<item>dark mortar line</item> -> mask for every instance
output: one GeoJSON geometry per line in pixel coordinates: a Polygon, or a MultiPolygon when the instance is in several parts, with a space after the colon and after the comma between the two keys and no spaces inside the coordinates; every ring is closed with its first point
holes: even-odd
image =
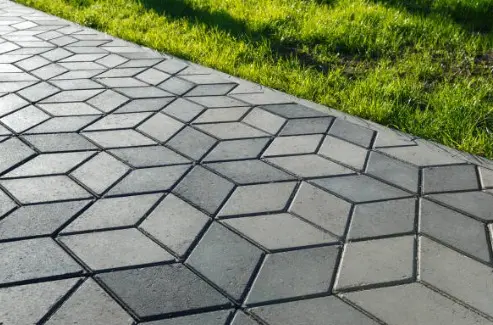
{"type": "Polygon", "coordinates": [[[76,278],[85,276],[85,272],[82,268],[80,271],[62,274],[46,276],[37,278],[32,278],[23,280],[19,280],[11,282],[3,283],[0,284],[0,288],[4,288],[17,286],[45,282],[60,280],[72,278],[76,278]]]}
{"type": "Polygon", "coordinates": [[[170,248],[156,238],[151,234],[146,231],[146,230],[139,227],[134,228],[141,233],[143,235],[167,252],[174,258],[174,262],[180,262],[180,256],[170,248]]]}
{"type": "Polygon", "coordinates": [[[56,238],[59,238],[66,237],[75,235],[86,234],[104,232],[120,230],[131,229],[135,229],[135,225],[126,225],[122,226],[106,227],[100,228],[88,229],[72,231],[66,231],[66,232],[62,230],[61,232],[57,234],[56,238]]]}
{"type": "Polygon", "coordinates": [[[392,325],[385,322],[384,322],[375,316],[356,304],[347,298],[338,294],[333,296],[334,297],[358,311],[369,318],[373,320],[377,323],[381,325],[392,325]]]}
{"type": "MultiPolygon", "coordinates": [[[[442,202],[437,198],[435,198],[427,195],[422,197],[421,198],[421,199],[425,199],[441,206],[461,214],[480,222],[484,224],[486,223],[486,224],[491,222],[491,220],[487,219],[483,219],[472,214],[464,210],[459,210],[461,209],[456,207],[446,204],[448,203],[442,202]]],[[[469,192],[479,192],[475,190],[471,191],[466,191],[469,192]]],[[[465,191],[460,191],[462,192],[458,192],[456,193],[461,193],[465,191]]]]}
{"type": "Polygon", "coordinates": [[[420,259],[421,243],[418,234],[420,232],[421,224],[421,200],[417,199],[415,202],[415,207],[414,230],[415,237],[414,242],[414,255],[413,272],[415,281],[418,281],[420,277],[420,269],[421,257],[420,259]]]}
{"type": "Polygon", "coordinates": [[[389,234],[372,236],[364,237],[353,238],[349,239],[349,238],[345,241],[348,243],[356,243],[368,241],[373,240],[389,239],[402,237],[405,236],[412,236],[416,237],[416,233],[413,229],[413,231],[398,232],[389,234]]]}

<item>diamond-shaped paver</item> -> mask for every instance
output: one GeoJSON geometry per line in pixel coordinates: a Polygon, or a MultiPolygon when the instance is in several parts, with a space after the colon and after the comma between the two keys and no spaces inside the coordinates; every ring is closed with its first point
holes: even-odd
{"type": "Polygon", "coordinates": [[[225,223],[237,230],[269,250],[274,250],[286,248],[299,247],[311,245],[336,242],[336,238],[329,234],[287,213],[280,213],[282,214],[263,215],[252,217],[248,217],[229,219],[224,220],[225,223]]]}
{"type": "Polygon", "coordinates": [[[292,104],[279,104],[267,105],[261,106],[261,108],[281,116],[289,119],[293,118],[316,117],[326,117],[327,115],[326,113],[318,111],[308,107],[298,104],[290,103],[292,104]]]}
{"type": "Polygon", "coordinates": [[[0,121],[1,122],[14,131],[20,133],[48,119],[50,115],[48,115],[39,109],[31,105],[1,118],[0,121]]]}
{"type": "Polygon", "coordinates": [[[242,121],[246,123],[260,129],[264,131],[275,135],[284,124],[286,120],[283,118],[266,111],[259,108],[254,108],[242,121]]]}
{"type": "Polygon", "coordinates": [[[62,133],[58,134],[47,134],[27,135],[22,138],[27,141],[37,149],[41,152],[62,152],[66,151],[87,150],[93,150],[98,149],[97,147],[82,136],[76,133],[62,133]]]}
{"type": "Polygon", "coordinates": [[[314,154],[309,154],[305,155],[300,155],[276,157],[272,157],[265,159],[267,161],[300,177],[315,177],[330,176],[346,174],[353,174],[354,171],[336,163],[314,154]]]}
{"type": "Polygon", "coordinates": [[[228,216],[254,213],[269,212],[279,212],[285,208],[294,190],[296,183],[292,182],[284,182],[278,183],[241,186],[236,188],[226,203],[217,215],[219,216],[228,216]]]}
{"type": "Polygon", "coordinates": [[[56,132],[79,132],[82,128],[96,120],[100,116],[89,115],[87,116],[69,116],[55,117],[48,120],[28,130],[25,134],[34,134],[56,132]]]}
{"type": "Polygon", "coordinates": [[[410,279],[413,275],[414,251],[415,241],[413,236],[406,236],[402,237],[353,242],[345,245],[340,266],[335,285],[336,290],[342,290],[347,288],[360,287],[380,283],[410,279]]]}
{"type": "Polygon", "coordinates": [[[39,104],[38,106],[50,114],[54,116],[70,116],[93,115],[98,115],[102,114],[102,112],[85,103],[81,102],[75,102],[71,103],[65,103],[43,104],[39,104]]]}
{"type": "Polygon", "coordinates": [[[99,324],[116,325],[133,324],[133,320],[120,305],[115,301],[92,279],[88,279],[75,291],[49,319],[46,324],[52,325],[73,324],[99,324]]]}
{"type": "Polygon", "coordinates": [[[205,96],[203,97],[188,97],[190,100],[206,107],[211,108],[233,107],[238,106],[245,106],[245,103],[230,97],[224,96],[205,96]]]}
{"type": "Polygon", "coordinates": [[[429,196],[432,199],[461,211],[465,213],[487,221],[493,221],[493,209],[490,208],[493,206],[493,196],[484,192],[474,191],[472,192],[461,192],[453,193],[433,194],[429,196]]]}
{"type": "Polygon", "coordinates": [[[24,160],[35,154],[35,151],[18,139],[16,138],[12,138],[0,143],[0,152],[2,153],[0,156],[0,172],[10,169],[24,160]]]}
{"type": "Polygon", "coordinates": [[[350,142],[367,148],[370,147],[372,141],[375,133],[374,131],[356,124],[340,119],[336,119],[332,125],[328,133],[335,136],[350,142]]]}
{"type": "Polygon", "coordinates": [[[232,191],[234,184],[227,180],[219,176],[200,166],[196,166],[175,188],[172,192],[183,198],[200,207],[211,214],[215,213],[226,198],[228,194],[232,191]],[[214,187],[214,192],[209,190],[214,187]]]}
{"type": "Polygon", "coordinates": [[[377,152],[370,152],[367,169],[367,173],[377,177],[413,192],[417,192],[419,183],[419,171],[417,167],[397,160],[389,157],[377,152]]]}
{"type": "Polygon", "coordinates": [[[280,135],[289,135],[314,134],[319,133],[324,134],[327,130],[333,119],[332,117],[320,117],[318,118],[290,119],[281,130],[280,135]]]}
{"type": "Polygon", "coordinates": [[[39,238],[12,242],[0,243],[0,256],[3,266],[0,272],[0,283],[3,284],[50,277],[66,275],[75,275],[82,272],[81,267],[50,238],[39,238]]]}
{"type": "Polygon", "coordinates": [[[273,142],[269,146],[263,154],[264,156],[268,156],[285,155],[294,154],[313,153],[317,149],[318,145],[322,139],[322,135],[301,135],[297,136],[293,136],[279,137],[275,138],[273,142]]]}
{"type": "Polygon", "coordinates": [[[80,102],[85,101],[95,96],[102,91],[98,89],[85,89],[83,90],[70,90],[62,91],[52,96],[47,98],[42,101],[44,103],[59,103],[80,102]]]}
{"type": "Polygon", "coordinates": [[[433,167],[428,167],[423,169],[423,174],[422,189],[424,193],[441,192],[463,190],[478,190],[480,185],[477,175],[476,167],[472,165],[451,165],[453,166],[433,167]]]}
{"type": "Polygon", "coordinates": [[[104,78],[96,79],[98,82],[109,88],[120,87],[137,87],[146,86],[146,84],[134,78],[128,77],[121,77],[119,78],[104,78]]]}
{"type": "Polygon", "coordinates": [[[159,141],[164,142],[169,139],[183,127],[183,123],[163,114],[159,113],[148,119],[137,128],[140,131],[150,136],[159,141]]]}
{"type": "Polygon", "coordinates": [[[104,112],[109,112],[113,110],[124,103],[128,101],[128,98],[118,93],[111,90],[107,90],[88,100],[88,103],[92,105],[100,110],[104,112]]]}
{"type": "Polygon", "coordinates": [[[2,307],[0,311],[0,318],[4,324],[37,324],[74,286],[79,279],[66,279],[56,281],[36,283],[4,288],[0,289],[0,303],[2,307]]]}
{"type": "Polygon", "coordinates": [[[356,169],[359,170],[363,169],[365,164],[368,151],[363,148],[343,140],[330,136],[326,136],[318,152],[321,155],[356,169]]]}
{"type": "Polygon", "coordinates": [[[260,160],[243,160],[245,161],[224,162],[207,164],[208,167],[240,184],[249,184],[263,182],[268,182],[288,180],[293,180],[294,177],[260,160]]]}
{"type": "Polygon", "coordinates": [[[110,290],[141,318],[187,311],[191,311],[206,308],[219,308],[229,306],[228,300],[203,280],[181,264],[175,264],[173,265],[167,265],[105,273],[97,276],[110,290]]]}
{"type": "Polygon", "coordinates": [[[132,100],[114,111],[116,113],[123,113],[146,112],[150,112],[157,111],[161,109],[171,102],[174,98],[169,97],[167,98],[158,98],[140,99],[136,99],[132,100]]]}
{"type": "Polygon", "coordinates": [[[219,96],[228,94],[237,84],[233,83],[228,83],[230,84],[212,84],[208,85],[206,84],[202,85],[198,85],[185,95],[188,96],[219,96]]]}
{"type": "Polygon", "coordinates": [[[108,198],[98,200],[67,226],[63,229],[62,233],[85,231],[91,230],[133,226],[147,214],[157,202],[162,195],[160,194],[148,194],[146,195],[140,195],[124,197],[108,198]]]}
{"type": "Polygon", "coordinates": [[[194,84],[186,80],[174,77],[172,77],[162,82],[164,83],[159,84],[158,87],[163,89],[168,92],[178,95],[182,95],[189,91],[190,89],[194,87],[194,84]]]}
{"type": "Polygon", "coordinates": [[[168,97],[172,97],[173,95],[159,88],[153,87],[129,87],[127,88],[118,88],[114,89],[126,96],[133,99],[140,98],[149,98],[168,97]]]}
{"type": "Polygon", "coordinates": [[[59,88],[65,90],[86,89],[99,89],[104,88],[102,85],[90,79],[80,78],[82,79],[78,79],[56,80],[51,80],[50,82],[59,88]]]}
{"type": "Polygon", "coordinates": [[[111,131],[84,132],[84,136],[88,138],[97,144],[105,148],[110,148],[133,147],[147,145],[151,145],[156,144],[154,141],[138,132],[134,130],[115,130],[111,131]]]}
{"type": "Polygon", "coordinates": [[[225,122],[238,121],[249,109],[249,107],[231,107],[229,108],[222,108],[208,109],[204,111],[201,115],[194,119],[194,123],[206,123],[221,122],[225,122]]]}
{"type": "Polygon", "coordinates": [[[257,158],[265,147],[269,141],[269,138],[256,138],[252,139],[247,139],[220,141],[206,156],[203,160],[208,161],[236,160],[252,158],[257,158]]]}
{"type": "Polygon", "coordinates": [[[144,71],[136,76],[136,78],[141,80],[149,84],[154,85],[160,84],[162,82],[170,77],[170,75],[166,73],[159,70],[153,69],[155,68],[151,68],[145,71],[144,71]]]}
{"type": "Polygon", "coordinates": [[[215,137],[222,140],[236,139],[258,137],[264,137],[269,135],[269,134],[239,122],[228,122],[224,123],[216,123],[197,125],[197,128],[205,132],[210,134],[215,137]]]}
{"type": "Polygon", "coordinates": [[[168,261],[174,260],[173,256],[139,231],[135,229],[116,230],[70,235],[59,237],[59,240],[67,247],[83,262],[93,270],[111,269],[120,267],[168,261]]]}
{"type": "Polygon", "coordinates": [[[68,177],[60,175],[61,176],[50,176],[30,178],[10,179],[0,180],[0,184],[22,203],[34,203],[52,201],[57,201],[75,199],[92,198],[91,194],[81,187],[68,177]]]}
{"type": "Polygon", "coordinates": [[[139,226],[154,238],[163,244],[181,257],[187,252],[193,242],[197,239],[199,234],[209,220],[206,215],[179,198],[172,194],[169,194],[149,215],[139,226]]]}
{"type": "Polygon", "coordinates": [[[192,102],[186,100],[181,98],[178,98],[170,104],[164,108],[162,112],[184,122],[189,122],[192,120],[205,109],[204,107],[192,102]]]}
{"type": "Polygon", "coordinates": [[[132,113],[128,114],[114,114],[108,115],[99,120],[85,128],[84,131],[102,130],[115,129],[119,129],[132,128],[139,124],[143,120],[150,116],[151,113],[132,113]]]}
{"type": "Polygon", "coordinates": [[[214,222],[197,245],[186,262],[189,265],[230,295],[235,299],[240,301],[262,254],[260,249],[224,227],[214,222]]]}
{"type": "Polygon", "coordinates": [[[27,101],[20,97],[15,94],[8,94],[0,98],[0,116],[2,116],[21,108],[29,104],[27,101]]]}
{"type": "Polygon", "coordinates": [[[211,147],[216,143],[216,140],[208,135],[201,132],[191,127],[185,127],[166,143],[166,145],[182,154],[187,156],[195,160],[201,159],[204,154],[208,152],[211,147]]]}
{"type": "Polygon", "coordinates": [[[150,167],[190,163],[190,160],[171,150],[162,146],[148,146],[144,147],[138,147],[114,149],[108,151],[128,164],[137,168],[146,167],[150,167]]]}
{"type": "Polygon", "coordinates": [[[275,300],[320,293],[324,293],[329,291],[339,251],[338,247],[334,246],[313,248],[271,254],[267,256],[263,264],[247,298],[246,303],[251,304],[259,303],[271,300],[275,300]]]}

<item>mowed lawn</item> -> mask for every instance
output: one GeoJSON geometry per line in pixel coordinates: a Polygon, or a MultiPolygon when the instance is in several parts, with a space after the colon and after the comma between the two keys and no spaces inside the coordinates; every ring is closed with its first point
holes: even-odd
{"type": "Polygon", "coordinates": [[[141,44],[350,113],[469,152],[493,158],[493,0],[16,0],[19,2],[141,44]]]}

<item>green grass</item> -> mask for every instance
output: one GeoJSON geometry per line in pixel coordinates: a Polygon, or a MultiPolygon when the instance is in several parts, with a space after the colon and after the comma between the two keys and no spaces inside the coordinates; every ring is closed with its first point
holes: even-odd
{"type": "Polygon", "coordinates": [[[138,43],[356,115],[469,152],[493,158],[493,17],[493,0],[27,0],[16,1],[138,43]]]}

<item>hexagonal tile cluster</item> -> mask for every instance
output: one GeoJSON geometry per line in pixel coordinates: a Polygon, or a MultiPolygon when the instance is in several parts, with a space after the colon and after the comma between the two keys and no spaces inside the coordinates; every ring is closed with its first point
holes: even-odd
{"type": "Polygon", "coordinates": [[[493,274],[491,238],[493,230],[493,162],[434,144],[238,79],[131,44],[5,0],[0,0],[0,263],[0,325],[42,324],[255,325],[365,325],[369,324],[420,325],[493,325],[493,274]]]}

